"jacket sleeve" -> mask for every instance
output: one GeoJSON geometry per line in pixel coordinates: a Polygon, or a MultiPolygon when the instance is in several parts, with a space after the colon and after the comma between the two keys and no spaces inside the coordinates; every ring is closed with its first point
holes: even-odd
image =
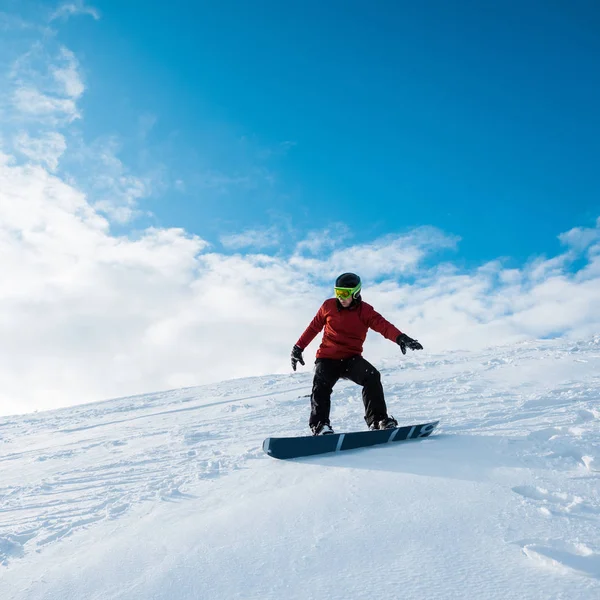
{"type": "Polygon", "coordinates": [[[396,327],[377,312],[369,305],[366,310],[365,321],[369,328],[379,333],[385,338],[395,342],[397,338],[402,332],[396,327]]]}
{"type": "Polygon", "coordinates": [[[300,337],[295,345],[304,350],[322,330],[326,321],[325,309],[323,304],[309,325],[300,337]]]}

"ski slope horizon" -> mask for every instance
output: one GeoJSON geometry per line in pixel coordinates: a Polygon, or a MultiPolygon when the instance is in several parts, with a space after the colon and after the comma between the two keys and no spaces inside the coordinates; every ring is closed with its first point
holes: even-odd
{"type": "MultiPolygon", "coordinates": [[[[478,351],[460,351],[439,355],[416,353],[378,361],[390,413],[403,425],[439,418],[438,431],[425,440],[288,461],[276,461],[262,452],[262,441],[272,435],[306,435],[312,371],[248,378],[0,418],[0,597],[4,599],[155,598],[328,598],[336,600],[385,596],[393,598],[586,599],[600,597],[600,335],[578,340],[537,340],[478,351]]],[[[337,432],[365,429],[359,386],[342,381],[334,388],[331,423],[337,432]]]]}

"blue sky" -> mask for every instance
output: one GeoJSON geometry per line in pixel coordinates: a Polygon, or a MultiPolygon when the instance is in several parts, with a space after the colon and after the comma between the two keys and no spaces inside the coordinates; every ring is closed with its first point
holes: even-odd
{"type": "MultiPolygon", "coordinates": [[[[591,2],[462,2],[458,8],[450,3],[254,2],[169,3],[6,0],[0,7],[0,279],[0,412],[18,412],[248,376],[290,372],[289,352],[342,271],[356,271],[363,277],[363,297],[396,326],[424,344],[421,361],[435,354],[558,337],[585,344],[600,332],[600,217],[598,165],[600,156],[599,9],[591,2]]],[[[370,334],[364,353],[375,364],[403,359],[391,342],[370,334]]],[[[308,369],[318,342],[304,351],[308,369]]]]}
{"type": "Polygon", "coordinates": [[[105,131],[120,132],[132,161],[141,159],[136,127],[142,113],[156,120],[144,143],[184,186],[185,192],[173,190],[155,195],[144,203],[161,225],[182,226],[215,242],[222,232],[265,226],[265,212],[272,223],[294,227],[294,236],[338,222],[346,224],[356,242],[429,224],[461,237],[461,258],[471,264],[505,255],[520,263],[533,254],[557,252],[557,234],[576,225],[592,225],[599,212],[600,79],[598,75],[600,9],[589,2],[458,2],[199,2],[196,6],[176,0],[166,3],[96,1],[101,19],[72,19],[61,28],[60,37],[81,58],[89,91],[83,101],[85,136],[94,137],[105,131]],[[208,171],[218,182],[204,180],[208,171]]]}

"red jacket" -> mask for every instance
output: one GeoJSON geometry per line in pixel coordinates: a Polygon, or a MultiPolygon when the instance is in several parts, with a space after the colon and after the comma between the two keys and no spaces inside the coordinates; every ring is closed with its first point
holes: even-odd
{"type": "Polygon", "coordinates": [[[362,301],[348,308],[342,308],[334,297],[325,301],[310,324],[295,344],[303,351],[324,327],[325,329],[322,341],[316,355],[317,358],[343,359],[362,354],[364,342],[369,328],[376,331],[388,339],[395,342],[401,331],[375,311],[372,306],[362,301]]]}

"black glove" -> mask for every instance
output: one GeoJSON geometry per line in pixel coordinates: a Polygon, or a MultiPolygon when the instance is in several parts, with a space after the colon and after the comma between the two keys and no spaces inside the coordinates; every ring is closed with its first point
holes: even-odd
{"type": "Polygon", "coordinates": [[[296,371],[296,366],[298,362],[303,366],[305,365],[302,354],[303,350],[296,345],[295,344],[291,352],[291,364],[294,371],[296,371]]]}
{"type": "Polygon", "coordinates": [[[396,339],[396,342],[400,347],[403,354],[406,354],[406,349],[407,347],[412,350],[422,350],[423,346],[416,340],[411,338],[402,332],[396,339]]]}

